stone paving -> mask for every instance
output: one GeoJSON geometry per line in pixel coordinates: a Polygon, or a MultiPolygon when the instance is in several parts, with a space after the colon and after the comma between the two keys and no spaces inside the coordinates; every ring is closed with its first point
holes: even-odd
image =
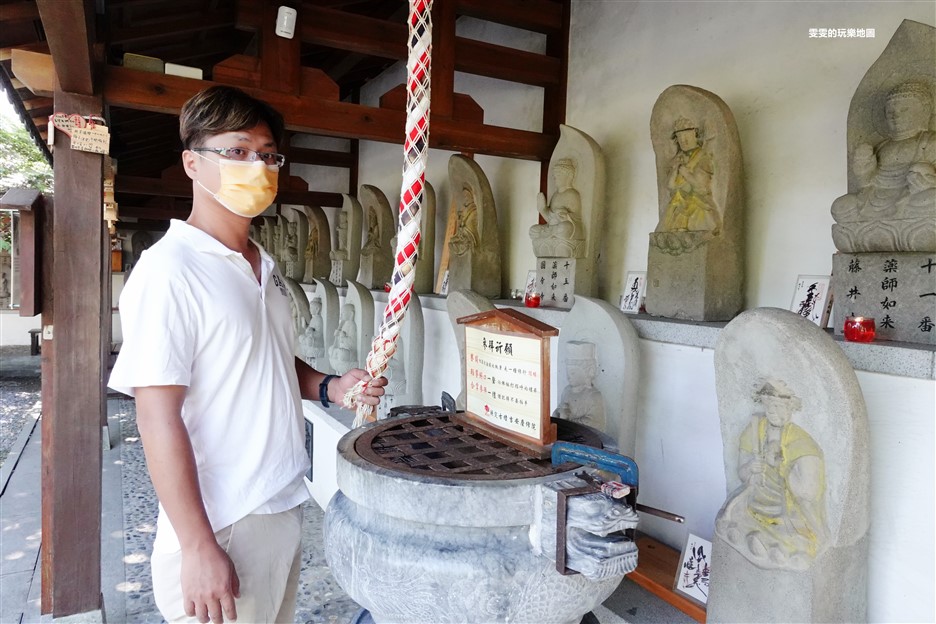
{"type": "MultiPolygon", "coordinates": [[[[102,526],[102,586],[108,622],[163,623],[153,601],[149,559],[155,532],[157,506],[136,425],[134,401],[113,394],[108,403],[112,450],[105,451],[102,472],[103,507],[102,526]]],[[[40,433],[38,426],[24,449],[14,448],[23,438],[23,427],[34,427],[39,410],[38,356],[10,352],[11,347],[0,348],[0,449],[22,455],[8,458],[17,470],[1,500],[3,566],[0,572],[0,623],[26,624],[49,620],[38,616],[38,557],[41,534],[39,521],[40,433]]],[[[304,506],[303,557],[295,622],[299,624],[340,624],[353,622],[360,609],[335,582],[324,560],[322,533],[323,511],[312,500],[304,506]]],[[[583,618],[583,624],[622,624],[691,623],[689,618],[626,580],[605,604],[583,618]]]]}
{"type": "MultiPolygon", "coordinates": [[[[163,622],[153,600],[149,558],[155,533],[157,502],[147,471],[142,446],[136,426],[134,402],[122,397],[108,400],[111,429],[111,439],[116,449],[105,452],[104,479],[105,514],[122,514],[124,518],[103,518],[102,582],[108,621],[146,624],[163,622]],[[113,480],[113,489],[121,488],[122,504],[109,505],[107,498],[116,494],[108,489],[109,463],[119,466],[119,481],[113,480]],[[107,548],[107,540],[122,538],[123,548],[107,548]]],[[[304,505],[303,543],[304,549],[295,622],[299,624],[329,624],[350,622],[360,609],[336,583],[325,563],[322,539],[323,512],[313,500],[304,505]]],[[[0,381],[0,446],[5,456],[15,445],[24,427],[32,427],[39,414],[39,379],[9,378],[5,373],[0,381]]],[[[37,604],[26,605],[27,593],[32,597],[38,586],[38,571],[35,554],[25,558],[21,557],[15,562],[29,565],[29,571],[5,559],[0,575],[3,579],[2,622],[38,622],[37,604]]],[[[21,525],[20,517],[6,518],[23,505],[17,502],[15,511],[8,491],[0,507],[3,513],[4,551],[17,545],[10,529],[21,525]]],[[[37,472],[31,506],[35,508],[29,515],[38,530],[39,498],[37,472]]],[[[28,553],[38,552],[39,530],[25,534],[26,543],[35,542],[32,549],[20,549],[28,553]]],[[[34,454],[29,463],[38,463],[39,443],[32,443],[22,452],[34,454]]],[[[20,458],[13,456],[10,461],[14,463],[20,458]]]]}

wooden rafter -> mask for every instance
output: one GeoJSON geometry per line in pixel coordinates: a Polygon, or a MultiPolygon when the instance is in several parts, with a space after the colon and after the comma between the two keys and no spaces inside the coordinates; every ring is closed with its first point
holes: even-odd
{"type": "Polygon", "coordinates": [[[75,94],[90,95],[94,94],[93,57],[92,46],[94,42],[93,29],[94,3],[90,0],[61,1],[57,0],[37,0],[37,5],[40,13],[53,60],[57,78],[62,91],[75,94]]]}
{"type": "Polygon", "coordinates": [[[32,1],[20,1],[0,4],[0,22],[5,23],[20,21],[27,21],[40,19],[39,12],[36,3],[32,1]]]}
{"type": "MultiPolygon", "coordinates": [[[[314,44],[361,54],[397,60],[405,60],[407,31],[404,23],[389,21],[303,3],[300,10],[299,35],[304,43],[314,44]]],[[[538,86],[556,85],[560,79],[560,63],[558,58],[455,36],[454,70],[538,86]]],[[[249,30],[258,30],[263,26],[263,0],[239,0],[236,27],[249,30]]],[[[561,4],[544,0],[542,4],[561,8],[561,4]]],[[[437,25],[445,29],[446,21],[437,25]]],[[[447,37],[454,36],[453,28],[447,37]]],[[[451,13],[450,20],[454,20],[455,14],[451,13]]]]}
{"type": "MultiPolygon", "coordinates": [[[[242,87],[250,94],[267,101],[284,115],[288,130],[320,135],[398,143],[402,142],[405,117],[403,112],[317,98],[274,93],[248,87],[242,87]]],[[[548,160],[557,139],[556,135],[506,128],[484,124],[457,122],[441,119],[434,122],[429,144],[436,148],[535,160],[548,160]]],[[[197,92],[217,83],[108,66],[103,71],[103,93],[107,104],[126,108],[178,115],[182,105],[197,92]]]]}

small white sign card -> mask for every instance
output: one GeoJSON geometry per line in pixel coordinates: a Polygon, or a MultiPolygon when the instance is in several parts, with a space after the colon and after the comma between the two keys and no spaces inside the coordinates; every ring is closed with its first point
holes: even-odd
{"type": "Polygon", "coordinates": [[[709,583],[711,567],[712,543],[690,533],[683,551],[675,582],[674,589],[703,606],[706,604],[709,591],[709,583]]]}
{"type": "Polygon", "coordinates": [[[439,294],[445,296],[448,294],[449,286],[449,281],[450,271],[446,269],[442,280],[439,294]]]}
{"type": "Polygon", "coordinates": [[[643,310],[646,288],[647,272],[636,272],[632,271],[627,273],[624,293],[621,297],[620,304],[620,311],[627,313],[638,313],[643,310]]]}
{"type": "Polygon", "coordinates": [[[796,283],[793,298],[790,306],[790,310],[822,328],[827,327],[832,306],[832,298],[830,286],[831,276],[827,275],[798,275],[796,283]]]}

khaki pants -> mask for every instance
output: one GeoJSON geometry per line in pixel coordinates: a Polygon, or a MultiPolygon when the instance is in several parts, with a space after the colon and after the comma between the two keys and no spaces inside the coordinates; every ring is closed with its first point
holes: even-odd
{"type": "MultiPolygon", "coordinates": [[[[237,621],[242,624],[279,623],[290,623],[294,620],[301,559],[301,537],[302,517],[301,506],[275,514],[252,514],[215,533],[218,542],[233,561],[240,583],[240,598],[236,599],[237,621]]],[[[197,622],[197,618],[185,616],[180,578],[181,572],[181,551],[165,553],[154,551],[151,562],[154,596],[157,607],[167,622],[197,622]]]]}

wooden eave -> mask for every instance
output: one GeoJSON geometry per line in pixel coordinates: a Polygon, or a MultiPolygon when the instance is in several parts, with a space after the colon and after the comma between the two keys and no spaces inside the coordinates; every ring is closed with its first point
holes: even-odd
{"type": "Polygon", "coordinates": [[[541,338],[559,335],[559,330],[518,311],[510,308],[496,308],[460,318],[455,322],[469,326],[491,326],[501,331],[507,330],[512,331],[521,331],[525,333],[529,333],[541,338]]]}

